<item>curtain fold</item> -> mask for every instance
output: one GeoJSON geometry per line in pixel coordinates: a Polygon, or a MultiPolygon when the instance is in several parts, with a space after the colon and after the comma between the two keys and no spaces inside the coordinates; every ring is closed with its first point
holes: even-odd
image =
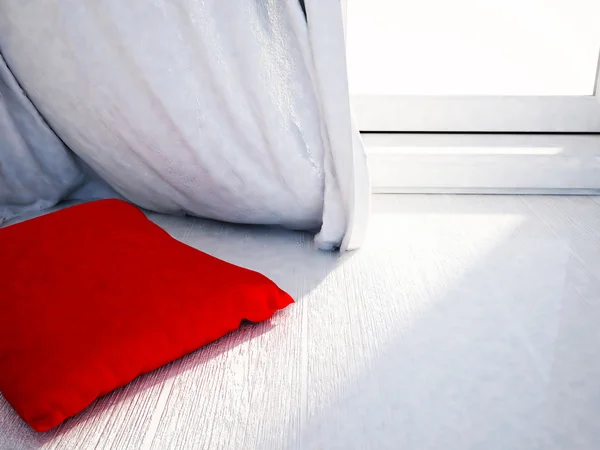
{"type": "Polygon", "coordinates": [[[357,249],[364,241],[370,208],[370,185],[366,157],[359,131],[353,120],[351,109],[347,73],[345,45],[345,33],[340,2],[336,0],[304,0],[312,51],[318,82],[319,97],[323,106],[322,114],[326,127],[326,133],[336,182],[325,183],[325,207],[322,234],[330,224],[327,208],[339,201],[337,193],[332,193],[328,188],[333,189],[338,186],[345,213],[346,219],[344,235],[340,245],[342,251],[357,249]]]}
{"type": "Polygon", "coordinates": [[[297,1],[261,0],[214,1],[173,0],[169,1],[69,0],[58,2],[23,2],[19,0],[5,0],[0,3],[0,50],[29,97],[58,136],[90,169],[125,198],[145,208],[166,213],[187,214],[234,222],[269,224],[317,231],[316,242],[321,249],[359,247],[366,223],[369,191],[364,154],[358,133],[352,126],[345,68],[343,28],[338,0],[305,1],[305,13],[297,1]]]}
{"type": "Polygon", "coordinates": [[[83,175],[70,152],[47,125],[27,97],[17,82],[0,52],[0,225],[18,215],[29,212],[38,211],[52,206],[83,183],[83,175]]]}

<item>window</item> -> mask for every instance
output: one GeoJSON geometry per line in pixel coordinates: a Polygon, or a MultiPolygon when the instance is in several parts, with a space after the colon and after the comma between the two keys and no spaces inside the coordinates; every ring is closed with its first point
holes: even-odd
{"type": "Polygon", "coordinates": [[[478,190],[483,192],[510,189],[529,191],[570,189],[574,191],[600,188],[600,90],[599,85],[600,29],[600,2],[595,0],[360,0],[347,0],[347,45],[349,80],[354,113],[364,139],[371,162],[375,187],[385,190],[478,190]]]}

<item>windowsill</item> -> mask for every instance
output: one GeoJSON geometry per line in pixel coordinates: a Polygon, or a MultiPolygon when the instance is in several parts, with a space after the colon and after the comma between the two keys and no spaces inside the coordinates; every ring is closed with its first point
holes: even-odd
{"type": "Polygon", "coordinates": [[[500,193],[565,194],[596,194],[600,189],[600,135],[520,134],[405,134],[363,134],[362,136],[368,158],[373,191],[379,193],[500,193]]]}

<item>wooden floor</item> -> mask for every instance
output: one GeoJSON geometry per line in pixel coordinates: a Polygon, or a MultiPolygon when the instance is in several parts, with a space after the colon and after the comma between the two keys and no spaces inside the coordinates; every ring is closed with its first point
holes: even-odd
{"type": "Polygon", "coordinates": [[[152,219],[178,239],[221,258],[263,272],[292,294],[297,302],[264,324],[252,325],[138,380],[99,401],[55,430],[41,435],[30,430],[0,397],[0,449],[327,449],[522,449],[600,449],[600,199],[585,197],[453,196],[375,196],[368,243],[360,251],[342,256],[316,251],[308,234],[266,228],[229,225],[196,219],[151,215],[152,219]]]}

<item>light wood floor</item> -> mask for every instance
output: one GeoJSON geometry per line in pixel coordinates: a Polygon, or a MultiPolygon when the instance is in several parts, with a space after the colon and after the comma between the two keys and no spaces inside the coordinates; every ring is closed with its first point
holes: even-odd
{"type": "Polygon", "coordinates": [[[266,228],[229,225],[196,219],[151,215],[152,219],[178,239],[223,259],[263,272],[292,294],[297,302],[264,324],[244,326],[240,331],[144,377],[101,400],[55,430],[41,435],[30,430],[0,397],[0,449],[326,449],[522,449],[600,449],[600,199],[585,197],[456,196],[388,196],[375,196],[369,238],[362,250],[344,256],[316,251],[308,234],[266,228]]]}

